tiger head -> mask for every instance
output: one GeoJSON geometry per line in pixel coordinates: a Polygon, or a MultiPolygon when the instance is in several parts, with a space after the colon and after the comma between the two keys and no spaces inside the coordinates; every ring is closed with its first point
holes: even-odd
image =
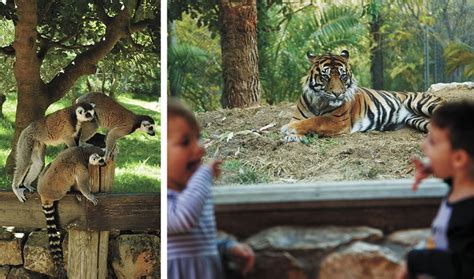
{"type": "Polygon", "coordinates": [[[349,58],[349,53],[347,50],[343,50],[340,55],[335,55],[330,53],[318,56],[312,54],[308,52],[307,57],[311,64],[311,65],[308,75],[302,79],[303,85],[303,91],[307,98],[314,99],[314,98],[326,100],[330,106],[336,107],[341,105],[345,102],[352,100],[353,97],[356,90],[356,81],[352,76],[348,62],[349,58]]]}

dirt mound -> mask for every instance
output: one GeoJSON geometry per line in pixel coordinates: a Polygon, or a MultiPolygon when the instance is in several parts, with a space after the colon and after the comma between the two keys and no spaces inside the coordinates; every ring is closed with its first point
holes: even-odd
{"type": "MultiPolygon", "coordinates": [[[[224,160],[223,173],[217,184],[249,184],[267,182],[321,181],[413,178],[413,169],[409,158],[422,155],[420,144],[425,134],[409,129],[403,129],[391,132],[377,132],[357,133],[327,138],[310,137],[306,144],[298,143],[283,143],[280,128],[291,119],[294,104],[284,103],[278,105],[244,109],[221,110],[196,114],[201,125],[203,140],[207,150],[206,159],[219,158],[224,160]]],[[[474,101],[474,90],[472,86],[457,86],[437,87],[432,93],[443,97],[450,101],[466,98],[474,101]]]]}

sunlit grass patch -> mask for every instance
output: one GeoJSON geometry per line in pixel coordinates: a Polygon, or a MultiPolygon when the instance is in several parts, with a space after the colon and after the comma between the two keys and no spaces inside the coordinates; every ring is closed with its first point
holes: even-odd
{"type": "MultiPolygon", "coordinates": [[[[155,192],[160,190],[160,132],[159,121],[160,117],[159,108],[159,102],[150,102],[132,99],[128,97],[119,97],[118,100],[123,105],[137,114],[146,114],[151,116],[155,120],[156,124],[157,135],[151,136],[141,132],[136,132],[119,139],[118,143],[119,149],[116,165],[116,172],[114,186],[114,191],[121,192],[155,192]]],[[[16,110],[16,100],[14,95],[9,97],[3,106],[4,118],[0,118],[0,159],[3,164],[0,169],[0,189],[10,189],[12,177],[6,173],[4,166],[10,151],[11,140],[14,132],[14,122],[16,110]]],[[[58,102],[50,106],[47,111],[47,115],[72,104],[72,97],[67,96],[58,102]]],[[[64,148],[63,144],[62,146],[48,146],[46,150],[46,155],[45,164],[51,162],[64,148]]]]}

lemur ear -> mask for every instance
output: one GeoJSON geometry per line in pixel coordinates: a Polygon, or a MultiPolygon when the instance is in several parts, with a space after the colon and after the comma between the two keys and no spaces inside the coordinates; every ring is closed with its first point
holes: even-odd
{"type": "Polygon", "coordinates": [[[317,56],[313,54],[309,51],[307,51],[306,55],[309,62],[314,63],[314,62],[317,57],[317,56]]]}
{"type": "Polygon", "coordinates": [[[347,61],[349,58],[349,52],[347,50],[343,50],[341,53],[341,56],[345,58],[346,58],[347,61]]]}
{"type": "Polygon", "coordinates": [[[90,103],[90,105],[93,107],[91,108],[95,108],[96,104],[94,103],[90,103]]]}

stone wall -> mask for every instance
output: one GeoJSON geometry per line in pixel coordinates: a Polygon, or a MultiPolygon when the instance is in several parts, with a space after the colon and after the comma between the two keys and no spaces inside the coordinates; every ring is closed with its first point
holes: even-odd
{"type": "MultiPolygon", "coordinates": [[[[15,228],[0,228],[0,279],[54,278],[52,257],[49,253],[48,246],[48,238],[45,230],[31,231],[26,231],[15,228]]],[[[155,231],[151,232],[117,232],[110,232],[108,265],[109,269],[109,274],[108,278],[114,279],[135,278],[160,278],[160,243],[159,232],[155,231]]],[[[66,268],[67,266],[67,235],[63,241],[63,248],[66,268]]]]}
{"type": "MultiPolygon", "coordinates": [[[[305,228],[297,227],[276,227],[265,230],[245,240],[254,249],[256,256],[256,263],[254,271],[245,278],[254,279],[349,279],[393,278],[408,251],[429,238],[430,229],[398,231],[386,236],[381,230],[367,227],[330,227],[305,228]]],[[[238,278],[234,272],[230,272],[234,275],[227,277],[238,278]]]]}

